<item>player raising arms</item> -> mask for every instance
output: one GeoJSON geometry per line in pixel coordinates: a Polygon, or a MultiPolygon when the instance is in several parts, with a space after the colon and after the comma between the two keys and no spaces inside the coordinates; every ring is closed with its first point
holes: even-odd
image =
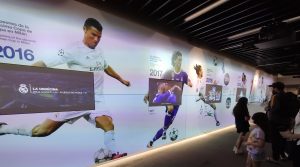
{"type": "Polygon", "coordinates": [[[94,76],[95,100],[95,110],[81,111],[60,112],[54,114],[42,123],[30,129],[18,128],[13,128],[12,126],[5,123],[0,123],[0,135],[11,134],[35,137],[44,137],[53,133],[65,123],[72,123],[82,117],[86,119],[90,123],[94,124],[96,128],[101,128],[104,132],[104,143],[106,147],[105,151],[107,154],[103,157],[95,157],[95,162],[100,162],[98,161],[114,159],[122,156],[126,154],[119,154],[116,149],[114,135],[114,126],[112,118],[104,103],[103,90],[104,72],[108,75],[119,81],[126,86],[130,86],[130,82],[124,79],[117,73],[113,69],[110,65],[108,65],[100,51],[96,48],[102,36],[102,26],[95,18],[87,18],[83,27],[84,36],[83,34],[83,40],[75,43],[70,47],[59,51],[59,55],[51,61],[39,61],[33,64],[34,66],[45,67],[53,67],[65,63],[68,65],[69,69],[83,71],[88,71],[93,72],[94,76]]]}
{"type": "MultiPolygon", "coordinates": [[[[175,51],[172,56],[172,64],[173,68],[169,70],[168,70],[163,74],[162,79],[180,81],[189,86],[192,87],[192,84],[186,72],[185,72],[181,69],[182,57],[182,53],[178,51],[175,51]]],[[[173,122],[175,118],[179,108],[179,105],[167,105],[166,108],[166,113],[163,127],[158,130],[156,134],[150,142],[148,143],[147,147],[150,148],[152,147],[154,142],[160,138],[162,137],[163,140],[167,139],[166,138],[166,132],[167,130],[173,122]]],[[[149,97],[147,93],[144,98],[144,101],[147,103],[149,99],[149,97]]]]}

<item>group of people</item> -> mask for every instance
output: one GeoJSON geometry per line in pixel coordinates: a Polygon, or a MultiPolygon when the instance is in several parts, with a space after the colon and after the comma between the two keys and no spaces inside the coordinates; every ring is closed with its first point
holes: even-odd
{"type": "Polygon", "coordinates": [[[299,101],[295,102],[298,104],[297,110],[295,114],[288,114],[290,109],[287,107],[286,96],[284,90],[285,85],[281,82],[276,82],[269,86],[272,87],[272,96],[270,101],[265,108],[266,112],[260,112],[254,113],[251,118],[247,107],[248,101],[247,97],[241,97],[238,101],[233,110],[237,132],[239,135],[233,149],[235,154],[243,154],[243,143],[245,143],[247,152],[248,151],[246,165],[248,167],[259,167],[264,160],[266,160],[275,163],[279,163],[279,160],[285,160],[289,159],[293,160],[294,167],[299,167],[300,165],[299,157],[294,156],[299,155],[300,151],[299,138],[300,140],[300,134],[296,133],[293,131],[296,126],[300,124],[299,105],[299,101]],[[270,142],[272,146],[272,154],[270,157],[266,156],[264,147],[266,142],[270,142]],[[250,130],[249,120],[252,118],[254,125],[250,130]],[[289,141],[289,146],[287,143],[289,141]]]}

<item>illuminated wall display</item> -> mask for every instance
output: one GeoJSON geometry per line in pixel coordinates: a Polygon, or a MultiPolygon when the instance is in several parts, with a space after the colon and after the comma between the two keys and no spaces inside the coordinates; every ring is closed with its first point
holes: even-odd
{"type": "Polygon", "coordinates": [[[91,110],[95,109],[94,90],[94,80],[92,73],[57,69],[26,66],[7,64],[0,64],[0,78],[1,82],[0,91],[0,114],[4,114],[8,115],[13,114],[23,114],[43,112],[52,112],[85,110],[91,110]],[[81,82],[77,82],[79,78],[83,80],[81,82]]]}
{"type": "Polygon", "coordinates": [[[234,124],[232,109],[237,98],[243,96],[248,97],[250,102],[261,102],[268,98],[267,85],[273,82],[272,76],[247,65],[242,65],[238,62],[204,49],[196,47],[99,10],[71,0],[62,1],[8,1],[0,0],[0,92],[0,161],[2,166],[17,167],[24,166],[37,167],[70,166],[75,167],[90,166],[97,162],[108,160],[112,153],[118,152],[130,155],[138,152],[145,151],[150,147],[156,148],[169,143],[219,129],[234,124]],[[41,62],[47,66],[53,68],[51,75],[40,73],[35,76],[26,76],[24,71],[8,73],[2,70],[6,64],[25,65],[26,67],[41,62]],[[165,102],[156,106],[149,106],[148,102],[159,104],[154,98],[159,88],[158,81],[149,88],[149,81],[155,81],[174,80],[170,83],[173,92],[169,102],[176,105],[170,106],[165,102]],[[51,91],[55,93],[65,88],[75,90],[63,90],[67,92],[78,92],[65,99],[57,95],[44,93],[43,95],[20,100],[10,94],[11,87],[22,94],[27,91],[51,91]],[[38,131],[42,127],[37,125],[44,125],[50,120],[62,123],[53,128],[51,134],[38,131]],[[100,127],[101,120],[97,118],[104,116],[107,121],[112,120],[114,126],[105,127],[105,133],[100,127]],[[42,86],[32,86],[32,80],[42,82],[42,86]],[[8,113],[3,111],[11,104],[16,104],[8,113]],[[23,83],[7,79],[14,78],[25,79],[23,83]],[[32,106],[41,106],[37,112],[32,111],[32,106]],[[50,109],[56,104],[64,109],[50,109]],[[100,23],[103,29],[95,24],[94,20],[100,23]],[[48,102],[42,100],[53,99],[48,102]]]}

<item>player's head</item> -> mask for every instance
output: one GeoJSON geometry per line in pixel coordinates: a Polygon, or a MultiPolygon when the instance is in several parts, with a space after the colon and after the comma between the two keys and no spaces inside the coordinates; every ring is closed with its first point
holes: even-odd
{"type": "Polygon", "coordinates": [[[94,49],[98,44],[101,38],[102,32],[102,26],[96,19],[92,18],[87,18],[85,22],[83,27],[84,33],[84,37],[83,41],[85,45],[92,49],[94,49]]]}
{"type": "Polygon", "coordinates": [[[203,77],[203,73],[202,66],[201,65],[197,65],[197,63],[194,67],[195,70],[198,78],[201,79],[203,77]]]}
{"type": "Polygon", "coordinates": [[[228,97],[226,100],[226,108],[230,108],[231,102],[231,98],[228,97]]]}
{"type": "Polygon", "coordinates": [[[163,82],[159,82],[158,85],[158,91],[157,89],[158,93],[163,93],[167,91],[168,89],[168,84],[163,82]]]}
{"type": "Polygon", "coordinates": [[[172,55],[172,66],[174,67],[181,68],[182,58],[182,53],[179,51],[175,51],[172,55]]]}

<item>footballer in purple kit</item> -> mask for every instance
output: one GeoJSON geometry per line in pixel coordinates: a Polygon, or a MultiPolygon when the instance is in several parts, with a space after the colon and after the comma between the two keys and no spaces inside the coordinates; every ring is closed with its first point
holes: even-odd
{"type": "MultiPolygon", "coordinates": [[[[182,59],[182,53],[178,51],[175,51],[172,56],[172,60],[171,58],[173,68],[169,70],[168,70],[162,75],[162,79],[170,80],[174,80],[182,82],[182,83],[187,85],[192,88],[192,84],[189,78],[187,73],[181,69],[182,59]]],[[[152,147],[154,142],[162,137],[163,140],[167,139],[166,138],[166,132],[167,130],[173,122],[177,114],[179,107],[179,105],[167,105],[165,111],[166,113],[164,121],[163,127],[159,129],[153,138],[147,145],[148,149],[152,147]]],[[[145,103],[147,103],[149,99],[149,95],[147,93],[144,98],[145,103]]]]}

